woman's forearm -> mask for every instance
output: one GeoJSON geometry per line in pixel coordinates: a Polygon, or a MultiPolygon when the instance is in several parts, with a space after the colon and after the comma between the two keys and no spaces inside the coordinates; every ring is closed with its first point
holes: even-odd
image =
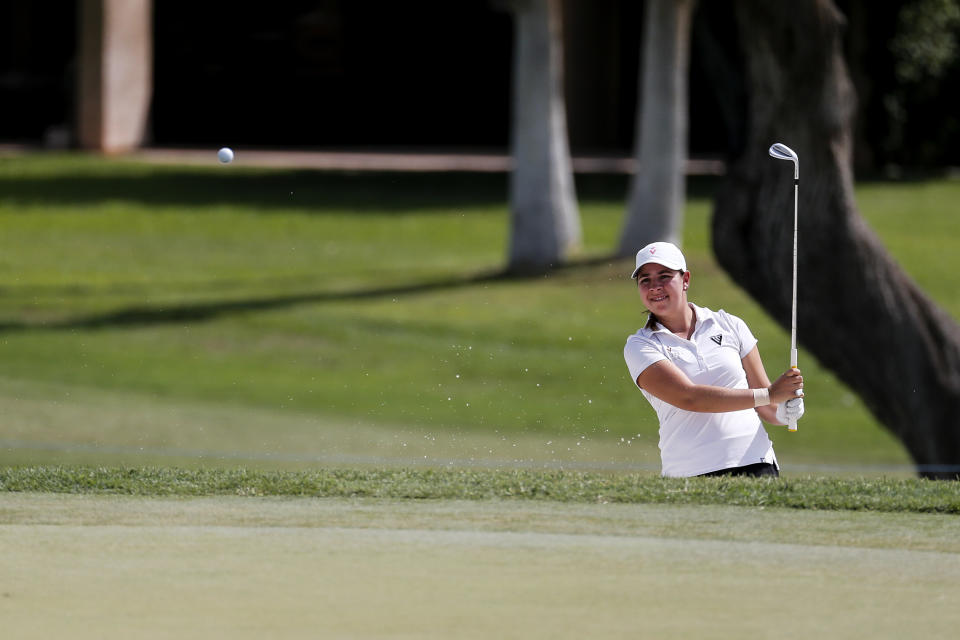
{"type": "Polygon", "coordinates": [[[756,410],[760,418],[765,422],[772,425],[784,425],[776,417],[777,404],[771,404],[761,407],[757,407],[756,410]]]}
{"type": "Polygon", "coordinates": [[[757,403],[756,395],[753,389],[731,389],[723,387],[691,384],[687,386],[676,388],[666,393],[662,399],[672,405],[687,411],[705,413],[718,413],[736,411],[754,408],[757,403]]]}

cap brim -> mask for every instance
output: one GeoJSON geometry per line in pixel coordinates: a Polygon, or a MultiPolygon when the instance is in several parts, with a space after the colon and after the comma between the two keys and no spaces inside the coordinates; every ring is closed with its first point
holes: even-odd
{"type": "Polygon", "coordinates": [[[631,278],[636,279],[640,269],[647,264],[658,264],[662,266],[669,268],[667,269],[681,270],[685,271],[685,268],[681,266],[677,266],[673,264],[669,264],[653,259],[651,259],[636,267],[631,277],[631,278]]]}

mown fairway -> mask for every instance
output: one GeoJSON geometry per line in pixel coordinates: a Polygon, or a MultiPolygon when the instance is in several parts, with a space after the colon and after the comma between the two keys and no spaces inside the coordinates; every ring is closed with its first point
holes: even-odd
{"type": "Polygon", "coordinates": [[[949,638],[960,623],[960,520],[954,515],[820,511],[713,506],[610,504],[565,504],[554,502],[211,497],[207,498],[144,498],[8,493],[0,498],[0,612],[6,636],[20,638],[494,638],[727,638],[748,635],[793,638],[949,638]]]}
{"type": "Polygon", "coordinates": [[[766,480],[702,478],[672,481],[645,474],[511,471],[363,471],[267,472],[212,470],[70,468],[0,469],[0,610],[5,632],[19,638],[314,637],[359,638],[632,638],[639,637],[726,638],[748,633],[793,638],[855,638],[950,637],[960,617],[955,601],[960,594],[960,492],[956,483],[917,480],[852,480],[821,478],[766,480]]]}

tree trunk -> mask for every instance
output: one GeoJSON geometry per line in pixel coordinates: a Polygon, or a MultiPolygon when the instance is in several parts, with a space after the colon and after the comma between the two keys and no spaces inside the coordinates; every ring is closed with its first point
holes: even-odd
{"type": "Polygon", "coordinates": [[[841,52],[842,16],[830,0],[785,3],[762,0],[737,0],[736,12],[747,64],[749,103],[748,143],[744,154],[729,166],[727,179],[717,198],[713,222],[714,251],[721,265],[784,327],[790,327],[792,266],[793,165],[769,157],[767,151],[772,142],[782,142],[796,151],[800,159],[798,340],[862,398],[875,417],[903,442],[924,477],[957,478],[960,471],[960,327],[919,289],[892,259],[858,213],[854,202],[851,123],[856,100],[841,52]]]}
{"type": "Polygon", "coordinates": [[[624,256],[635,254],[638,249],[653,241],[668,241],[681,245],[685,196],[688,108],[687,97],[690,30],[695,0],[647,0],[644,22],[643,46],[635,148],[638,169],[631,182],[626,217],[617,254],[624,256]]]}
{"type": "Polygon", "coordinates": [[[500,3],[513,11],[515,24],[512,135],[512,152],[514,164],[510,179],[511,235],[508,270],[512,272],[533,272],[542,271],[565,261],[569,252],[580,246],[582,235],[574,187],[566,128],[562,65],[561,0],[507,0],[500,3]]]}
{"type": "Polygon", "coordinates": [[[153,0],[83,0],[78,4],[80,24],[78,53],[77,137],[81,148],[112,153],[123,153],[140,147],[148,136],[148,122],[153,86],[153,0]]]}

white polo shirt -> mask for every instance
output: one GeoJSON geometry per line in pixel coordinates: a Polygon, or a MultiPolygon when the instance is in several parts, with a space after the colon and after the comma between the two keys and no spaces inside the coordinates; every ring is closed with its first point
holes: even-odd
{"type": "MultiPolygon", "coordinates": [[[[752,409],[720,413],[705,413],[685,411],[667,403],[640,389],[656,412],[660,423],[659,440],[662,462],[662,475],[670,477],[686,477],[763,462],[777,464],[772,444],[756,411],[752,409]]],[[[651,328],[644,328],[628,338],[624,350],[624,356],[633,382],[649,366],[661,360],[669,359],[696,384],[742,389],[749,388],[741,360],[758,344],[756,339],[742,320],[721,310],[716,312],[690,304],[696,314],[696,325],[690,340],[679,337],[657,323],[651,328]]]]}

